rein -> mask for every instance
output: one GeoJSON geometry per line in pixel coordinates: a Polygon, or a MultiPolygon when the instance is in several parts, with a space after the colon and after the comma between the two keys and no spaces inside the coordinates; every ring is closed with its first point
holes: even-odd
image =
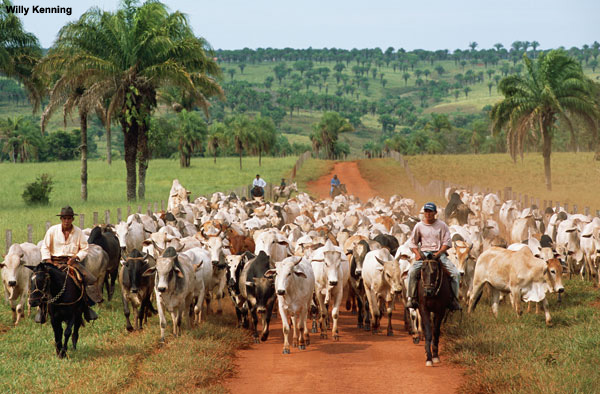
{"type": "Polygon", "coordinates": [[[50,280],[50,274],[45,271],[44,284],[43,289],[39,289],[37,285],[37,281],[35,281],[35,288],[30,292],[29,296],[38,292],[42,293],[41,301],[50,304],[57,306],[65,306],[72,305],[77,303],[83,298],[84,292],[84,287],[82,283],[81,287],[81,292],[79,296],[76,300],[72,302],[59,303],[55,302],[61,298],[64,293],[66,289],[67,283],[69,276],[68,272],[65,273],[65,280],[61,289],[57,294],[57,295],[49,299],[47,288],[50,280]]]}
{"type": "Polygon", "coordinates": [[[428,260],[427,263],[429,265],[434,263],[438,265],[437,275],[435,280],[435,284],[434,286],[435,290],[433,296],[434,297],[438,295],[441,289],[443,280],[442,279],[443,271],[440,263],[436,260],[428,260]]]}

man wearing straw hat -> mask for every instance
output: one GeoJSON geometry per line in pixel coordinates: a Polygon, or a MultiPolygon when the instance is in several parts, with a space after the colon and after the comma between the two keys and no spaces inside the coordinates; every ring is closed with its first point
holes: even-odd
{"type": "MultiPolygon", "coordinates": [[[[62,223],[50,227],[47,232],[42,243],[41,248],[42,261],[48,263],[56,265],[66,264],[74,267],[80,272],[83,277],[83,284],[86,288],[87,308],[84,309],[84,318],[88,321],[96,320],[99,316],[89,307],[101,301],[102,297],[96,286],[92,284],[96,283],[96,278],[81,262],[87,257],[88,251],[88,244],[80,228],[73,225],[74,216],[77,216],[69,205],[61,209],[59,216],[62,223]]],[[[40,311],[35,318],[35,322],[43,323],[44,317],[40,311]]]]}

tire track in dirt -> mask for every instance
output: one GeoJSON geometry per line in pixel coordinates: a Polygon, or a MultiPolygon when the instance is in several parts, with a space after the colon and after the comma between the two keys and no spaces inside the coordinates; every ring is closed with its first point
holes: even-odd
{"type": "MultiPolygon", "coordinates": [[[[413,344],[412,338],[404,329],[404,324],[400,317],[403,308],[399,304],[393,314],[394,336],[389,337],[382,333],[374,335],[356,327],[356,317],[343,309],[340,314],[340,341],[334,342],[329,331],[327,339],[320,339],[319,334],[311,334],[311,343],[304,352],[292,347],[290,355],[282,355],[283,337],[280,318],[272,322],[268,341],[237,352],[236,376],[223,384],[232,393],[241,394],[252,393],[271,394],[284,392],[288,394],[301,393],[327,393],[331,392],[350,393],[378,392],[393,393],[449,393],[457,391],[463,380],[463,370],[445,362],[447,358],[443,341],[440,345],[440,356],[442,363],[432,367],[425,367],[425,353],[422,341],[419,345],[413,344]]],[[[328,197],[330,180],[335,172],[350,192],[364,201],[376,194],[359,172],[356,162],[335,163],[333,172],[309,184],[311,194],[323,198],[328,197]]],[[[387,325],[387,318],[382,321],[382,326],[387,325]]],[[[279,313],[275,305],[274,315],[279,313]]],[[[375,184],[377,180],[369,180],[375,184]]]]}

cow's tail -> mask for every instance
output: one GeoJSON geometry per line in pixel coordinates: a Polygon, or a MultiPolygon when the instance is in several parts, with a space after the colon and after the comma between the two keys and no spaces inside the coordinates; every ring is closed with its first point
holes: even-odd
{"type": "Polygon", "coordinates": [[[473,305],[472,306],[471,311],[474,311],[483,294],[484,286],[485,288],[485,282],[479,289],[474,299],[473,305]]]}

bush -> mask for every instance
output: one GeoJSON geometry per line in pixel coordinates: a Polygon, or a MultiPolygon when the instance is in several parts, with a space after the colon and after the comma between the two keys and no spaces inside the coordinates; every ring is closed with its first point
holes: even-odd
{"type": "Polygon", "coordinates": [[[45,173],[37,177],[36,181],[31,183],[27,184],[23,193],[22,196],[27,205],[49,205],[49,197],[52,190],[53,181],[50,175],[45,173]]]}

